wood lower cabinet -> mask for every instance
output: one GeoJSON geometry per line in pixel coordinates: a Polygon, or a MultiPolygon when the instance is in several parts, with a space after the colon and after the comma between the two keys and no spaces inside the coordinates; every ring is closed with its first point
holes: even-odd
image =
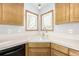
{"type": "Polygon", "coordinates": [[[50,47],[50,43],[46,42],[32,42],[27,45],[30,47],[50,47]]]}
{"type": "Polygon", "coordinates": [[[50,56],[50,48],[43,48],[39,47],[41,48],[29,48],[29,56],[50,56]]]}
{"type": "Polygon", "coordinates": [[[56,44],[54,43],[53,45],[55,50],[59,51],[65,54],[68,54],[68,48],[61,45],[56,44]]]}
{"type": "Polygon", "coordinates": [[[54,43],[50,43],[46,42],[48,43],[44,42],[29,42],[31,43],[27,43],[25,47],[27,48],[25,49],[26,51],[25,50],[26,54],[24,55],[29,56],[79,56],[79,51],[65,47],[61,45],[54,43]]]}
{"type": "Polygon", "coordinates": [[[50,43],[40,42],[36,43],[38,42],[33,42],[35,43],[28,43],[28,50],[29,48],[28,52],[28,56],[50,56],[50,43]]]}
{"type": "Polygon", "coordinates": [[[2,23],[4,24],[11,25],[23,25],[24,20],[23,22],[24,18],[24,4],[22,3],[3,3],[2,6],[3,10],[2,8],[3,12],[3,19],[2,23]]]}
{"type": "Polygon", "coordinates": [[[68,56],[68,55],[56,50],[55,49],[53,55],[56,56],[68,56]]]}
{"type": "Polygon", "coordinates": [[[68,56],[68,48],[54,43],[51,43],[51,56],[68,56]]]}
{"type": "Polygon", "coordinates": [[[51,48],[51,56],[54,56],[54,49],[51,48]]]}
{"type": "Polygon", "coordinates": [[[26,43],[25,46],[25,56],[28,56],[29,50],[28,43],[26,43]]]}
{"type": "Polygon", "coordinates": [[[54,56],[54,47],[52,42],[50,46],[51,48],[51,56],[54,56]]]}
{"type": "Polygon", "coordinates": [[[72,56],[79,56],[79,51],[73,49],[69,49],[69,55],[72,56]]]}

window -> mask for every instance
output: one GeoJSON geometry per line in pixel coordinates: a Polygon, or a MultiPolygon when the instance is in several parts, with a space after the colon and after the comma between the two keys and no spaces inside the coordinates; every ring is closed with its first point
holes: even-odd
{"type": "Polygon", "coordinates": [[[31,30],[29,31],[38,30],[38,15],[32,12],[26,10],[26,11],[25,15],[26,14],[25,18],[26,16],[25,21],[26,19],[25,23],[26,21],[26,30],[31,30]]]}
{"type": "Polygon", "coordinates": [[[52,31],[54,26],[53,27],[54,22],[53,17],[53,11],[49,11],[41,15],[41,30],[46,31],[44,30],[51,31],[52,31]]]}

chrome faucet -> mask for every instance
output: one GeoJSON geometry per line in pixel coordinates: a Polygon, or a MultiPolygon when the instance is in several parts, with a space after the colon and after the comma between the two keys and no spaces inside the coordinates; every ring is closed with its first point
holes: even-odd
{"type": "Polygon", "coordinates": [[[43,38],[47,35],[45,34],[48,33],[48,32],[44,26],[44,30],[46,30],[42,32],[42,36],[43,38]]]}

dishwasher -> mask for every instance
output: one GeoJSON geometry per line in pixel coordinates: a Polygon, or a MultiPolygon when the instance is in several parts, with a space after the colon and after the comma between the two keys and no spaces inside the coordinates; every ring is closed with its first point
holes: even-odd
{"type": "Polygon", "coordinates": [[[0,56],[25,56],[25,44],[24,44],[17,46],[6,49],[2,50],[0,50],[0,56]]]}

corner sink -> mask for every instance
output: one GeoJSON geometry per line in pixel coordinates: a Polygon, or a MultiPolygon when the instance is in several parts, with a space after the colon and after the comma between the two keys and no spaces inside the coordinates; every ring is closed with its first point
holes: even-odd
{"type": "Polygon", "coordinates": [[[39,36],[40,37],[37,36],[29,38],[29,42],[48,42],[50,40],[48,38],[39,36]]]}

